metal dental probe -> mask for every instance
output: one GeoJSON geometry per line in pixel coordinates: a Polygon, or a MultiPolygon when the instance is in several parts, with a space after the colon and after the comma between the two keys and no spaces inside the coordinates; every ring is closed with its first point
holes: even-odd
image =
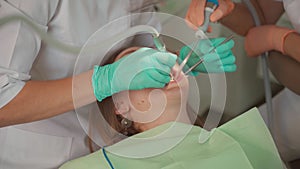
{"type": "MultiPolygon", "coordinates": [[[[215,46],[215,47],[208,51],[210,52],[207,53],[210,53],[214,51],[215,51],[216,48],[226,43],[232,39],[233,39],[233,37],[235,36],[231,35],[225,39],[219,44],[215,46]]],[[[199,65],[205,61],[201,58],[200,59],[195,65],[194,65],[187,70],[184,74],[186,75],[199,65]]]]}
{"type": "Polygon", "coordinates": [[[215,48],[210,49],[208,53],[210,53],[214,51],[215,49],[216,51],[216,48],[228,42],[229,41],[235,37],[231,34],[230,36],[229,36],[225,39],[219,44],[214,47],[215,48]]]}
{"type": "MultiPolygon", "coordinates": [[[[192,53],[195,49],[199,43],[202,39],[206,38],[205,32],[207,32],[210,21],[210,17],[213,12],[218,6],[219,5],[218,0],[207,0],[206,6],[205,9],[204,17],[204,21],[203,25],[199,27],[197,32],[195,34],[196,36],[199,40],[194,45],[191,49],[191,50],[188,54],[184,60],[180,65],[178,72],[177,72],[175,77],[177,77],[180,73],[184,67],[187,61],[190,57],[192,53]]],[[[198,64],[200,64],[199,62],[198,64]]]]}
{"type": "Polygon", "coordinates": [[[184,74],[185,75],[186,75],[199,65],[205,61],[202,59],[200,59],[197,63],[187,70],[184,74]]]}
{"type": "Polygon", "coordinates": [[[178,71],[176,73],[175,78],[177,78],[181,71],[182,71],[188,60],[192,54],[192,53],[195,49],[197,45],[197,44],[196,42],[189,52],[183,61],[179,66],[178,71]]]}

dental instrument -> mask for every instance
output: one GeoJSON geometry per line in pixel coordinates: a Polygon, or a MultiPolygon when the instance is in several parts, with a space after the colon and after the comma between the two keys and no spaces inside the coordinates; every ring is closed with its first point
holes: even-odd
{"type": "Polygon", "coordinates": [[[200,59],[197,63],[187,70],[184,74],[184,75],[188,75],[188,73],[189,73],[195,68],[199,65],[205,61],[202,59],[200,59]]]}
{"type": "MultiPolygon", "coordinates": [[[[195,43],[187,55],[183,61],[179,66],[178,70],[175,76],[177,79],[177,77],[183,69],[189,59],[192,54],[192,53],[195,49],[197,45],[197,43],[195,43]]],[[[198,66],[200,64],[199,62],[198,66]]]]}
{"type": "Polygon", "coordinates": [[[218,6],[219,4],[218,0],[207,0],[205,10],[204,16],[204,20],[203,25],[199,27],[197,32],[196,33],[196,37],[200,39],[202,39],[206,38],[205,32],[206,33],[207,32],[210,21],[210,17],[211,15],[218,6]]]}
{"type": "MultiPolygon", "coordinates": [[[[266,52],[261,55],[261,59],[262,63],[261,66],[263,71],[265,95],[266,106],[267,108],[268,123],[267,123],[271,133],[272,135],[274,131],[273,121],[274,121],[273,113],[272,96],[272,91],[270,83],[270,79],[268,67],[268,53],[266,52]]],[[[261,22],[257,12],[254,6],[250,0],[242,0],[246,5],[250,12],[254,20],[256,26],[261,26],[261,22]]]]}
{"type": "Polygon", "coordinates": [[[216,50],[216,48],[226,43],[232,39],[234,38],[233,34],[232,34],[229,36],[219,44],[214,47],[215,48],[210,49],[208,53],[210,53],[216,50]]]}
{"type": "MultiPolygon", "coordinates": [[[[213,12],[218,6],[219,5],[218,0],[207,0],[206,6],[205,8],[204,21],[203,25],[198,28],[198,30],[195,35],[196,35],[197,38],[201,40],[202,39],[206,38],[206,37],[205,33],[207,32],[210,21],[210,17],[213,12]]],[[[166,50],[165,44],[163,42],[159,37],[159,34],[152,34],[154,39],[154,43],[157,49],[162,52],[165,52],[166,50]]]]}
{"type": "MultiPolygon", "coordinates": [[[[199,27],[197,32],[195,34],[196,38],[198,38],[199,39],[197,43],[195,43],[191,50],[183,61],[180,65],[178,71],[175,76],[176,77],[178,76],[186,64],[192,53],[195,49],[201,40],[206,38],[206,37],[205,33],[207,32],[210,21],[210,17],[213,12],[218,6],[219,5],[218,0],[207,0],[205,10],[204,17],[204,21],[203,25],[199,27]]],[[[200,61],[196,63],[193,67],[189,72],[199,65],[200,64],[204,62],[200,60],[200,61]]],[[[224,43],[226,43],[225,41],[224,43]]],[[[186,72],[185,74],[187,74],[186,72]]]]}
{"type": "Polygon", "coordinates": [[[162,40],[160,39],[159,34],[152,34],[154,42],[154,44],[158,51],[162,52],[166,52],[166,46],[162,40]]]}
{"type": "MultiPolygon", "coordinates": [[[[195,49],[197,45],[197,43],[195,43],[193,47],[188,54],[182,63],[181,63],[179,67],[178,72],[181,72],[191,55],[192,53],[195,49]]],[[[233,37],[235,36],[231,35],[229,36],[221,42],[207,52],[210,53],[211,53],[216,50],[216,48],[226,43],[232,39],[233,39],[233,37]]],[[[188,69],[184,74],[186,75],[194,69],[199,65],[204,62],[203,58],[199,58],[201,59],[195,64],[188,69]]]]}

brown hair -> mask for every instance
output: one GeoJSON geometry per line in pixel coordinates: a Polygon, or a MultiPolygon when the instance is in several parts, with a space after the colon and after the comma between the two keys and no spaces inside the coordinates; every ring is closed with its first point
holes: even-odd
{"type": "Polygon", "coordinates": [[[127,136],[131,136],[140,132],[141,131],[137,130],[131,124],[131,127],[126,128],[121,124],[121,120],[125,118],[120,115],[116,114],[116,110],[114,102],[111,96],[110,96],[100,102],[97,102],[97,103],[102,115],[106,121],[113,129],[119,133],[123,134],[127,136]]]}

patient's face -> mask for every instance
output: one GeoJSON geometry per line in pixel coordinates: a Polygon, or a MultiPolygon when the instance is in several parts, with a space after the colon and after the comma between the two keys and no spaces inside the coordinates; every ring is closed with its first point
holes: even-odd
{"type": "MultiPolygon", "coordinates": [[[[140,90],[130,91],[124,91],[114,95],[114,100],[120,103],[121,102],[127,104],[130,112],[130,117],[125,117],[132,120],[132,121],[145,123],[159,120],[161,124],[162,123],[174,121],[178,115],[180,111],[181,106],[185,106],[187,102],[188,93],[189,85],[188,80],[181,71],[178,78],[174,79],[162,89],[158,89],[152,88],[140,90]],[[172,109],[173,113],[163,114],[169,110],[167,109],[172,109]]],[[[138,47],[133,47],[127,49],[122,52],[117,56],[117,60],[122,57],[131,57],[127,55],[139,49],[138,47]]],[[[170,74],[175,74],[177,72],[179,65],[177,63],[172,69],[172,73],[170,74]]]]}

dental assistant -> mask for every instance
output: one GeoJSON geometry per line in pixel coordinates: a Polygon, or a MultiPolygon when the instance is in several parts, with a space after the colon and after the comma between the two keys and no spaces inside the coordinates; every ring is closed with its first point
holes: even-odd
{"type": "MultiPolygon", "coordinates": [[[[286,88],[273,98],[274,120],[274,127],[273,136],[283,159],[289,161],[300,159],[300,134],[299,130],[300,112],[300,84],[299,77],[300,63],[300,50],[299,46],[300,42],[300,0],[251,0],[259,15],[260,19],[263,25],[256,28],[251,14],[245,5],[241,3],[234,3],[230,0],[219,0],[219,7],[213,13],[209,19],[213,22],[219,21],[226,26],[237,33],[245,36],[245,49],[248,56],[255,57],[264,52],[270,51],[269,54],[270,68],[276,77],[286,88]],[[275,25],[279,18],[285,11],[294,28],[292,29],[281,27],[275,25]]],[[[204,7],[207,0],[192,0],[186,18],[190,22],[196,26],[202,25],[203,19],[204,7]]],[[[264,106],[260,108],[262,116],[266,119],[266,110],[264,106]]]]}
{"type": "MultiPolygon", "coordinates": [[[[66,161],[90,153],[85,141],[86,135],[79,123],[75,112],[72,94],[72,75],[76,59],[78,55],[66,52],[49,45],[43,41],[31,27],[22,21],[16,21],[0,26],[0,49],[1,53],[0,70],[0,169],[14,169],[18,168],[29,169],[44,169],[57,168],[66,161]]],[[[13,14],[28,18],[41,30],[64,43],[78,47],[82,47],[89,37],[97,30],[111,21],[132,13],[143,11],[154,11],[153,1],[127,0],[92,0],[88,1],[74,0],[32,0],[28,1],[18,0],[0,0],[0,20],[13,14]]],[[[121,66],[122,60],[113,64],[101,67],[97,66],[89,71],[76,75],[77,80],[84,81],[86,85],[79,86],[80,92],[77,96],[82,101],[79,106],[83,106],[104,98],[123,90],[136,90],[146,88],[160,88],[170,81],[170,68],[174,66],[176,61],[176,56],[169,53],[163,53],[153,50],[149,53],[137,52],[134,59],[126,63],[127,67],[121,66]],[[113,79],[118,79],[122,82],[138,72],[140,72],[137,77],[132,79],[129,89],[126,83],[120,83],[113,79]]],[[[108,38],[119,32],[125,31],[131,26],[129,21],[108,30],[104,38],[108,38]]],[[[144,21],[156,26],[155,22],[152,17],[147,18],[143,17],[144,21]]],[[[124,46],[130,42],[123,42],[124,46]]]]}

